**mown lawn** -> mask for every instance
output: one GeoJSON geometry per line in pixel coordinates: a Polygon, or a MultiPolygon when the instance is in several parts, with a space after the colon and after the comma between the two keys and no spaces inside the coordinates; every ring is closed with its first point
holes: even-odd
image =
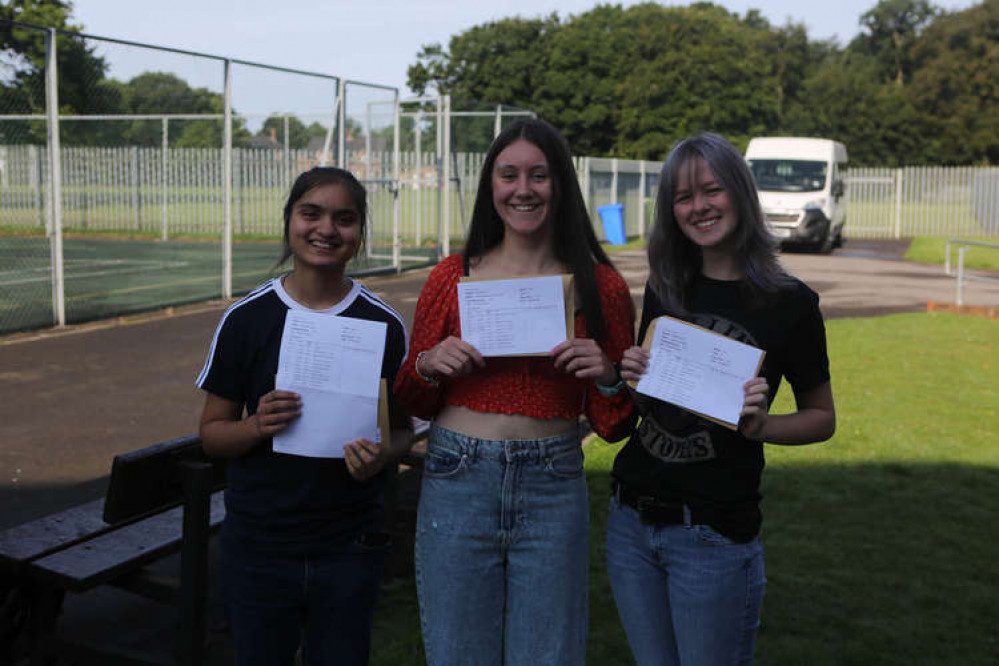
{"type": "MultiPolygon", "coordinates": [[[[961,237],[960,240],[965,240],[986,243],[997,247],[967,246],[965,257],[965,267],[999,271],[999,237],[961,237]]],[[[948,238],[944,237],[916,237],[912,242],[906,254],[905,259],[924,263],[945,264],[948,238]]],[[[958,246],[951,246],[951,268],[956,271],[958,258],[958,246]]]]}
{"type": "MultiPolygon", "coordinates": [[[[827,443],[805,447],[768,446],[763,505],[768,584],[756,661],[763,666],[985,665],[999,663],[999,633],[996,629],[996,600],[999,596],[999,568],[996,564],[999,524],[995,519],[999,492],[999,321],[923,312],[874,318],[831,320],[827,325],[838,420],[837,435],[827,443]]],[[[595,439],[586,447],[591,509],[590,635],[587,662],[596,666],[633,664],[617,617],[605,572],[603,538],[609,488],[608,471],[618,447],[595,439]]],[[[386,665],[423,664],[413,581],[405,580],[383,595],[376,620],[373,664],[386,665]]],[[[789,392],[781,391],[775,411],[790,409],[789,392]]]]}

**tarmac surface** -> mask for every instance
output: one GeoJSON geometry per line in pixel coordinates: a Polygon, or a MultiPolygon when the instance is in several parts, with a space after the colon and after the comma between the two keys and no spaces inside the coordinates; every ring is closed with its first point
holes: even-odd
{"type": "MultiPolygon", "coordinates": [[[[208,344],[226,303],[215,302],[95,323],[0,337],[0,512],[0,529],[103,496],[112,455],[195,432],[203,398],[193,382],[204,361],[208,344]]],[[[942,267],[903,261],[907,241],[851,241],[830,255],[783,253],[781,259],[786,268],[818,291],[826,319],[926,311],[928,302],[954,302],[955,280],[944,275],[942,267]]],[[[167,613],[115,590],[100,590],[67,598],[61,625],[63,632],[103,643],[116,636],[135,650],[168,650],[171,639],[167,613]]],[[[394,276],[365,279],[364,283],[397,308],[409,325],[428,268],[394,276]]],[[[644,249],[612,253],[612,259],[628,282],[638,311],[648,270],[644,249]]],[[[999,307],[999,283],[968,282],[963,297],[971,305],[999,307]]],[[[215,645],[212,664],[227,664],[224,650],[215,645]]]]}

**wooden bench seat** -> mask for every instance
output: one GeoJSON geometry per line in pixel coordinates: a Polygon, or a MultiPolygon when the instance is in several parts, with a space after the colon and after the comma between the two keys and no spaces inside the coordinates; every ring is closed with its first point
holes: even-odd
{"type": "MultiPolygon", "coordinates": [[[[182,542],[183,507],[176,507],[169,510],[106,532],[94,535],[84,540],[33,560],[30,565],[30,575],[65,590],[75,592],[87,590],[109,582],[123,574],[180,551],[182,542]]],[[[221,525],[224,515],[223,492],[219,491],[212,495],[209,527],[213,530],[221,525]]]]}
{"type": "Polygon", "coordinates": [[[224,462],[205,458],[198,436],[182,437],[114,457],[106,497],[59,512],[0,532],[0,588],[17,591],[16,598],[26,600],[24,612],[16,615],[26,623],[21,634],[31,664],[55,664],[59,651],[56,628],[62,600],[66,592],[82,592],[107,583],[177,606],[180,613],[177,664],[200,666],[204,655],[209,537],[223,521],[224,462]],[[174,578],[150,575],[146,566],[178,551],[182,553],[180,575],[174,578]]]}

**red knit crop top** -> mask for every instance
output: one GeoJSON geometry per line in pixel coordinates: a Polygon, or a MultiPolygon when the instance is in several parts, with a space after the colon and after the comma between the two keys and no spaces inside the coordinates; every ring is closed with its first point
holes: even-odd
{"type": "MultiPolygon", "coordinates": [[[[456,254],[448,257],[435,267],[421,291],[414,317],[409,353],[397,376],[394,388],[397,399],[411,414],[430,420],[447,404],[461,406],[477,411],[524,415],[540,418],[575,418],[584,413],[596,432],[609,441],[617,441],[629,435],[635,423],[635,409],[627,390],[610,397],[600,394],[593,380],[582,380],[555,368],[552,358],[544,357],[487,358],[485,367],[453,380],[442,379],[437,385],[430,384],[416,374],[415,361],[418,353],[429,349],[448,337],[461,335],[456,284],[465,273],[464,255],[456,254]]],[[[611,362],[619,362],[625,350],[634,343],[634,310],[629,289],[623,278],[609,265],[597,264],[595,270],[596,281],[606,326],[606,338],[602,346],[611,362]]],[[[575,320],[575,337],[586,337],[586,321],[578,310],[575,320]]]]}

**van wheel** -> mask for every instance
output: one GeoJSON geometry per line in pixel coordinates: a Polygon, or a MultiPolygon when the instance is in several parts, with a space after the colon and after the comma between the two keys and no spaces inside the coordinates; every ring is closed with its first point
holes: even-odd
{"type": "Polygon", "coordinates": [[[833,248],[837,249],[842,247],[844,242],[843,239],[842,230],[839,230],[836,234],[833,243],[833,248]]]}
{"type": "Polygon", "coordinates": [[[834,237],[832,233],[828,233],[823,240],[817,246],[817,251],[822,254],[828,254],[832,251],[835,241],[834,237]]]}

